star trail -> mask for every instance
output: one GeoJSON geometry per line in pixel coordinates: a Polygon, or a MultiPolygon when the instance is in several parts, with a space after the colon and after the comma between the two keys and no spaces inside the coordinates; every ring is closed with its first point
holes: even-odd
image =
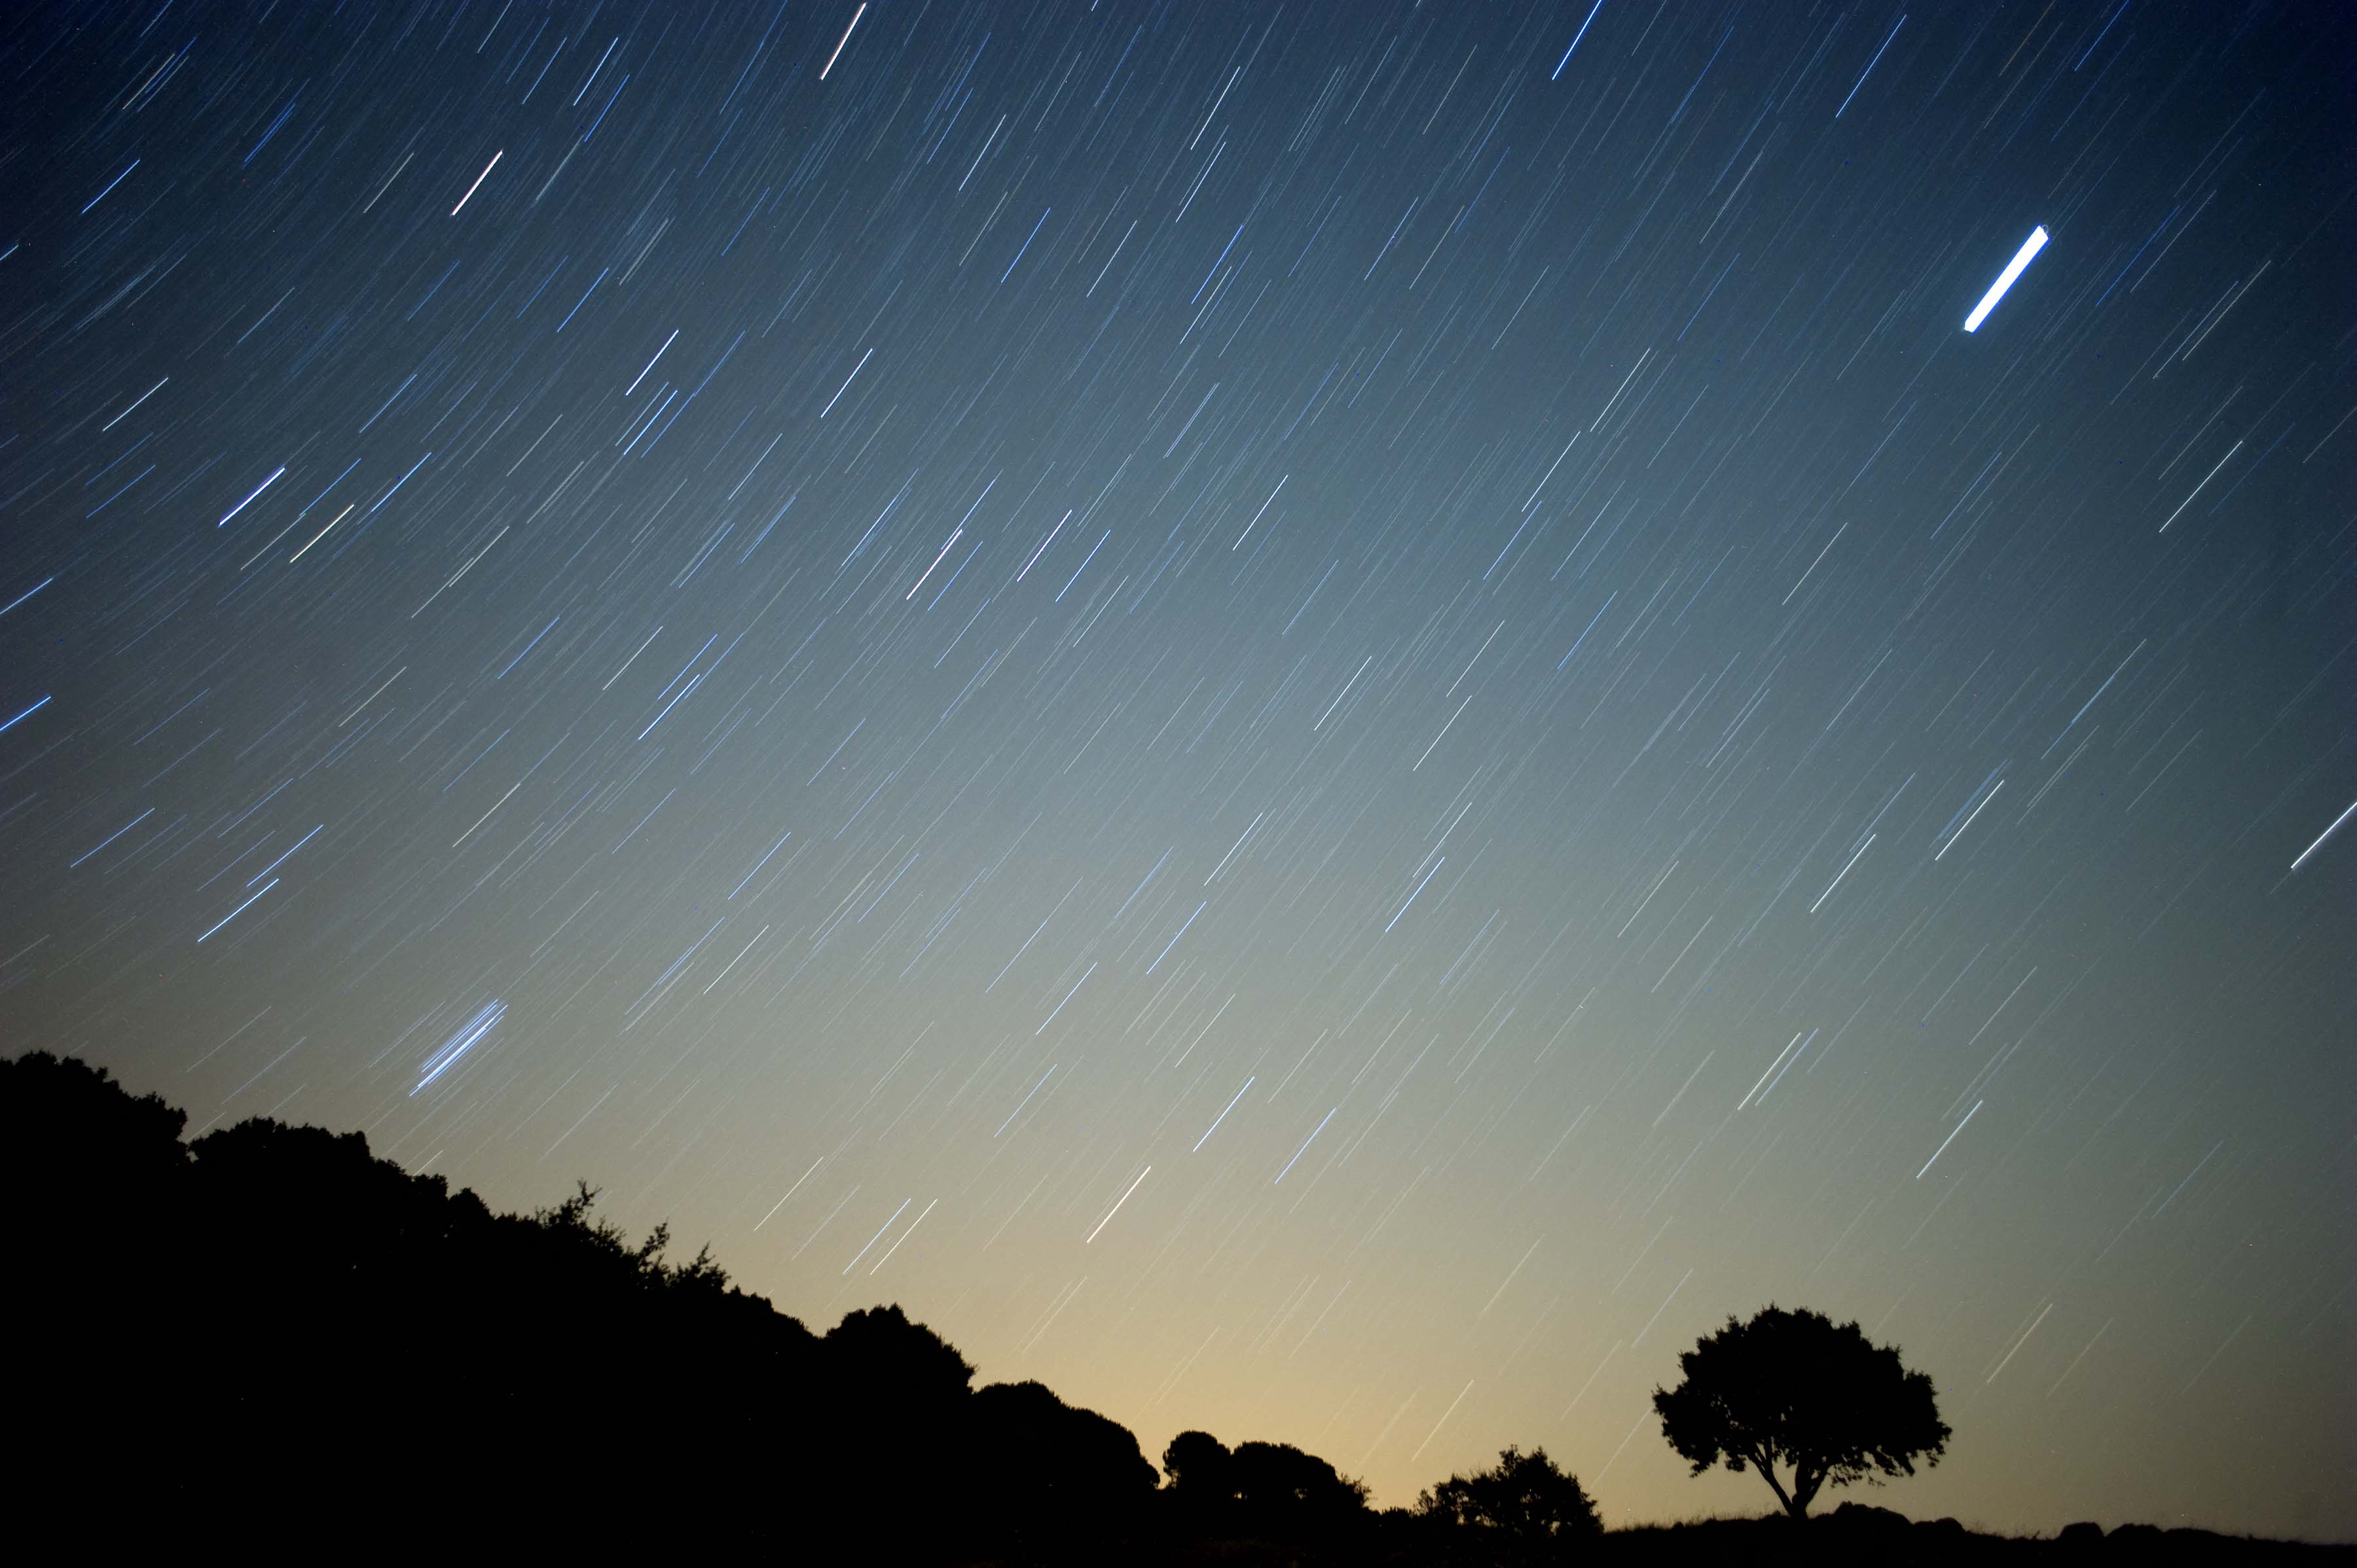
{"type": "Polygon", "coordinates": [[[91,1059],[191,1111],[190,1133],[259,1115],[365,1132],[378,1154],[528,1209],[592,1180],[619,1223],[671,1229],[805,1323],[897,1300],[998,1381],[1035,1378],[1161,1445],[1183,1428],[1300,1444],[1397,1502],[1511,1444],[1546,1445],[1617,1523],[1760,1507],[1746,1477],[1687,1478],[1649,1403],[1696,1336],[1772,1301],[1857,1319],[1932,1374],[1955,1442],[1898,1504],[2022,1531],[2084,1517],[2352,1538],[2357,865],[2357,406],[2352,17],[2331,5],[1184,4],[140,4],[14,10],[0,48],[0,1035],[91,1059]]]}

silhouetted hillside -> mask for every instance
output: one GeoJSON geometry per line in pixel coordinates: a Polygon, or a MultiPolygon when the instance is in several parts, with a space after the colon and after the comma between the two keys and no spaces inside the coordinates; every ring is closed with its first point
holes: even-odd
{"type": "Polygon", "coordinates": [[[474,1194],[371,1156],[365,1138],[256,1119],[181,1144],[185,1115],[153,1096],[133,1098],[100,1069],[38,1052],[0,1065],[0,1198],[23,1265],[6,1305],[16,1512],[116,1535],[201,1527],[314,1540],[491,1527],[587,1544],[698,1539],[791,1547],[858,1539],[870,1560],[1086,1556],[1160,1531],[1157,1474],[1127,1430],[1031,1382],[973,1388],[974,1369],[948,1342],[894,1305],[851,1312],[823,1337],[736,1285],[706,1253],[673,1262],[663,1227],[636,1243],[597,1214],[590,1187],[532,1216],[493,1214],[474,1194]]]}
{"type": "Polygon", "coordinates": [[[1514,1565],[1558,1563],[2309,1562],[2328,1551],[2134,1527],[2061,1543],[1997,1540],[1851,1504],[1819,1520],[1728,1520],[1599,1533],[1585,1491],[1536,1450],[1437,1486],[1415,1509],[1369,1510],[1362,1486],[1292,1446],[1181,1434],[1162,1456],[1168,1485],[1126,1429],[1032,1382],[984,1385],[952,1346],[894,1305],[851,1312],[823,1337],[736,1285],[705,1252],[674,1263],[664,1227],[635,1243],[597,1213],[590,1187],[532,1215],[495,1215],[475,1195],[371,1157],[364,1137],[254,1119],[183,1144],[184,1113],[82,1063],[37,1053],[0,1064],[0,1211],[16,1249],[4,1322],[9,1356],[7,1505],[17,1540],[67,1531],[90,1552],[167,1541],[321,1555],[424,1545],[440,1550],[748,1551],[788,1562],[1514,1565]]]}

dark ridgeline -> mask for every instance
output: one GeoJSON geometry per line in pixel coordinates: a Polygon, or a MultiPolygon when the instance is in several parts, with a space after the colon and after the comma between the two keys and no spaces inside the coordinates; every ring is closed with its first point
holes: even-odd
{"type": "MultiPolygon", "coordinates": [[[[5,1291],[8,1541],[72,1541],[76,1555],[166,1548],[331,1557],[386,1551],[751,1552],[787,1563],[1518,1565],[1605,1560],[1635,1563],[2239,1562],[2344,1553],[2195,1532],[2073,1525],[2057,1542],[1999,1540],[1852,1504],[1807,1523],[1777,1517],[1605,1531],[1582,1486],[1536,1449],[1427,1489],[1414,1509],[1370,1510],[1365,1486],[1291,1445],[1180,1434],[1163,1453],[1164,1485],[1127,1429],[1033,1382],[972,1387],[974,1369],[950,1344],[893,1305],[852,1312],[823,1337],[731,1283],[707,1252],[673,1263],[662,1226],[636,1244],[596,1213],[590,1187],[532,1216],[493,1214],[474,1194],[371,1156],[364,1137],[254,1119],[184,1144],[185,1113],[78,1061],[38,1052],[0,1063],[0,1199],[16,1261],[5,1291]]],[[[1803,1492],[1937,1452],[1948,1433],[1895,1358],[1816,1316],[1769,1311],[1689,1352],[1679,1392],[1663,1395],[1666,1435],[1699,1469],[1721,1455],[1801,1463],[1803,1492]],[[1872,1430],[1767,1429],[1745,1402],[1864,1378],[1892,1398],[1872,1430]],[[1778,1335],[1814,1347],[1778,1361],[1778,1335]]]]}
{"type": "MultiPolygon", "coordinates": [[[[673,1262],[663,1227],[636,1243],[597,1214],[590,1187],[533,1216],[495,1215],[472,1193],[371,1157],[364,1137],[256,1119],[182,1144],[186,1115],[152,1095],[135,1099],[100,1069],[38,1052],[0,1065],[0,1186],[19,1263],[7,1295],[9,1512],[18,1526],[70,1527],[91,1543],[178,1536],[338,1553],[380,1540],[484,1540],[484,1532],[591,1549],[697,1542],[865,1561],[1094,1559],[1119,1543],[1168,1538],[1155,1472],[1128,1430],[1032,1382],[981,1387],[956,1348],[894,1305],[851,1312],[823,1337],[733,1284],[707,1252],[673,1262]]],[[[1297,1509],[1325,1530],[1335,1488],[1363,1516],[1362,1494],[1297,1450],[1269,1450],[1328,1482],[1297,1509]]],[[[1269,1487],[1252,1492],[1254,1526],[1292,1529],[1269,1487]]]]}

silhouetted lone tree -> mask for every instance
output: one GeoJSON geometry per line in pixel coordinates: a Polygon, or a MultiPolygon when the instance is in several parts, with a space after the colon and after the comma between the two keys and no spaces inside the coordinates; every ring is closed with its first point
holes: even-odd
{"type": "Polygon", "coordinates": [[[1821,1487],[1913,1472],[1916,1456],[1936,1466],[1952,1431],[1939,1418],[1931,1378],[1904,1369],[1895,1348],[1872,1346],[1857,1322],[1838,1326],[1819,1312],[1782,1310],[1770,1304],[1746,1324],[1733,1319],[1679,1358],[1684,1379],[1675,1391],[1656,1390],[1652,1399],[1669,1444],[1700,1474],[1722,1460],[1735,1473],[1755,1466],[1792,1518],[1803,1518],[1821,1487]],[[1775,1474],[1779,1463],[1793,1466],[1790,1489],[1775,1474]]]}
{"type": "MultiPolygon", "coordinates": [[[[1501,1563],[1533,1564],[1570,1562],[1583,1547],[1601,1537],[1602,1524],[1593,1503],[1576,1477],[1560,1470],[1541,1446],[1525,1455],[1511,1444],[1501,1452],[1496,1466],[1469,1476],[1458,1475],[1420,1495],[1415,1512],[1441,1529],[1452,1542],[1471,1545],[1480,1560],[1501,1563]]],[[[1452,1549],[1450,1561],[1470,1560],[1474,1553],[1452,1549]]]]}

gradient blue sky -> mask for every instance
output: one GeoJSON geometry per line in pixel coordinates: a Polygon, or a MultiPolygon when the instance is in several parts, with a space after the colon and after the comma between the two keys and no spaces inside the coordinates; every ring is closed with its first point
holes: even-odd
{"type": "Polygon", "coordinates": [[[662,1220],[806,1322],[897,1299],[1000,1380],[1036,1377],[1160,1444],[1181,1427],[1299,1443],[1401,1500],[1510,1443],[1547,1445],[1620,1521],[1766,1505],[1754,1477],[1685,1478],[1647,1402],[1698,1333],[1771,1300],[1857,1318],[1933,1375],[1956,1437],[1947,1464],[1873,1500],[2024,1530],[2085,1517],[2354,1537],[2351,1074],[2353,804],[2351,19],[2333,5],[99,5],[16,12],[0,30],[0,1015],[11,1042],[82,1052],[216,1125],[259,1113],[366,1131],[380,1153],[528,1208],[587,1176],[633,1230],[662,1220]],[[2039,226],[2051,238],[1974,334],[1964,319],[2039,226]]]}

